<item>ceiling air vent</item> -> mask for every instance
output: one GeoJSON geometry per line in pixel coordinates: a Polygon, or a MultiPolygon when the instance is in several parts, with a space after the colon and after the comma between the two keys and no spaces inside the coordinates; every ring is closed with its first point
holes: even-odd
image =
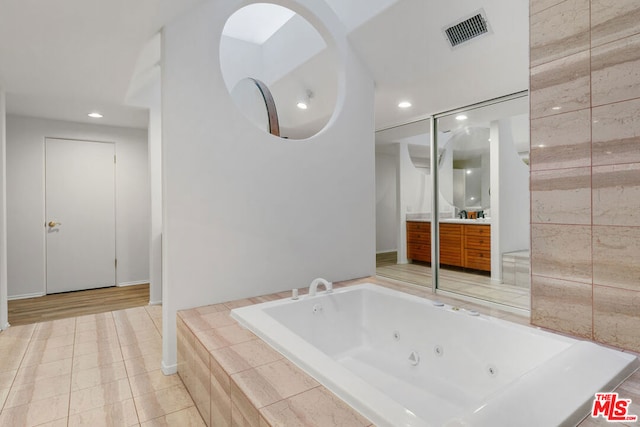
{"type": "Polygon", "coordinates": [[[464,18],[442,29],[452,48],[454,48],[469,41],[474,38],[490,33],[490,29],[484,11],[480,10],[469,17],[464,18]]]}

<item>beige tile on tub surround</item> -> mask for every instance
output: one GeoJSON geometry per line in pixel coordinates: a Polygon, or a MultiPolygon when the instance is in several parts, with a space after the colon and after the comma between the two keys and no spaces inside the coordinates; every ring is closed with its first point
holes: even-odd
{"type": "Polygon", "coordinates": [[[531,324],[540,326],[565,333],[590,339],[592,335],[591,325],[592,313],[592,284],[574,282],[533,275],[531,288],[532,296],[531,324]]]}
{"type": "Polygon", "coordinates": [[[629,349],[636,352],[640,352],[640,318],[637,313],[640,306],[640,292],[595,285],[594,290],[594,338],[598,341],[621,348],[629,349]]]}
{"type": "Polygon", "coordinates": [[[592,84],[592,101],[595,106],[632,99],[640,97],[640,33],[633,36],[597,47],[592,50],[591,62],[592,84]]]}
{"type": "Polygon", "coordinates": [[[638,201],[640,201],[640,163],[626,164],[593,167],[593,225],[599,225],[640,226],[640,207],[638,201]]]}
{"type": "Polygon", "coordinates": [[[248,390],[253,390],[247,396],[255,407],[261,408],[318,386],[318,383],[286,359],[282,359],[277,361],[235,374],[231,376],[232,380],[240,387],[248,390]]]}
{"type": "Polygon", "coordinates": [[[595,284],[631,290],[640,292],[640,227],[593,226],[593,280],[595,284]]]}
{"type": "Polygon", "coordinates": [[[593,134],[592,148],[593,152],[593,165],[601,165],[640,162],[640,119],[640,99],[635,99],[593,108],[592,114],[593,124],[592,130],[593,134]]]}
{"type": "Polygon", "coordinates": [[[568,0],[530,16],[530,61],[532,67],[555,60],[585,50],[589,48],[590,32],[589,0],[568,0]]]}
{"type": "Polygon", "coordinates": [[[590,283],[592,279],[591,240],[591,226],[573,225],[532,224],[532,237],[531,266],[533,275],[557,278],[584,283],[590,283]]]}
{"type": "Polygon", "coordinates": [[[640,3],[636,0],[591,0],[591,45],[596,46],[636,34],[640,33],[640,3]]]}
{"type": "Polygon", "coordinates": [[[591,165],[591,109],[584,109],[537,119],[531,121],[531,139],[530,166],[532,171],[579,167],[586,167],[591,165]]]}
{"type": "Polygon", "coordinates": [[[554,61],[531,68],[530,89],[531,118],[534,119],[590,107],[590,51],[584,51],[554,61]]]}
{"type": "Polygon", "coordinates": [[[322,387],[318,387],[268,406],[262,412],[265,418],[272,426],[347,426],[351,427],[362,426],[369,426],[370,422],[352,410],[344,402],[322,387]]]}
{"type": "Polygon", "coordinates": [[[531,171],[531,223],[580,224],[591,224],[591,167],[579,168],[539,171],[531,171]]]}

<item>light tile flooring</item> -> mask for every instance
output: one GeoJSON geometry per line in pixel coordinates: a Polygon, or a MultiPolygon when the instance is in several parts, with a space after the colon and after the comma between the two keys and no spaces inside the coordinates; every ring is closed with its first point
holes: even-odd
{"type": "Polygon", "coordinates": [[[0,426],[166,426],[205,426],[181,380],[177,375],[166,376],[160,371],[161,349],[161,306],[149,306],[13,327],[0,333],[0,426]]]}
{"type": "MultiPolygon", "coordinates": [[[[514,307],[529,310],[530,304],[530,296],[529,289],[511,285],[492,284],[489,275],[476,274],[454,269],[440,268],[440,289],[447,291],[514,307]]],[[[388,258],[378,257],[376,274],[385,277],[430,288],[432,278],[430,266],[418,263],[412,264],[398,264],[388,258]]]]}

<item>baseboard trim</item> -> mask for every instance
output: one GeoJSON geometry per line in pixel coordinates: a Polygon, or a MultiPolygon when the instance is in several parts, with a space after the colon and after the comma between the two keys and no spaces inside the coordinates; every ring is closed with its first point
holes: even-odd
{"type": "Polygon", "coordinates": [[[9,297],[7,298],[9,301],[14,300],[29,299],[27,298],[41,297],[47,295],[44,293],[33,293],[31,294],[27,294],[11,296],[7,296],[9,297]]]}
{"type": "Polygon", "coordinates": [[[150,301],[149,304],[151,306],[162,305],[162,300],[158,301],[150,301]]]}
{"type": "Polygon", "coordinates": [[[149,284],[149,281],[147,280],[143,280],[141,281],[123,282],[118,284],[117,287],[122,287],[133,286],[138,285],[149,284]]]}
{"type": "Polygon", "coordinates": [[[161,364],[161,369],[164,375],[172,375],[176,373],[177,373],[177,364],[173,364],[167,366],[163,360],[161,364]]]}

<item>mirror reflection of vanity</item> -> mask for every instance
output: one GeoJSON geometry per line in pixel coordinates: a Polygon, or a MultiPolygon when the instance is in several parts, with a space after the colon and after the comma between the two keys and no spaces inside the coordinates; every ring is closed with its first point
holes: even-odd
{"type": "MultiPolygon", "coordinates": [[[[525,92],[514,96],[436,117],[436,133],[439,199],[439,267],[441,271],[438,289],[486,299],[490,296],[499,302],[525,308],[527,304],[529,261],[529,172],[528,167],[529,145],[528,100],[525,92]],[[523,281],[519,285],[514,279],[517,271],[523,281]]],[[[397,196],[395,202],[398,236],[397,263],[401,265],[407,262],[430,269],[436,268],[431,262],[431,235],[432,205],[430,119],[377,132],[376,137],[378,163],[387,158],[395,158],[397,196]]],[[[384,219],[384,211],[376,215],[384,219]]],[[[413,267],[407,271],[418,271],[413,267]]]]}

